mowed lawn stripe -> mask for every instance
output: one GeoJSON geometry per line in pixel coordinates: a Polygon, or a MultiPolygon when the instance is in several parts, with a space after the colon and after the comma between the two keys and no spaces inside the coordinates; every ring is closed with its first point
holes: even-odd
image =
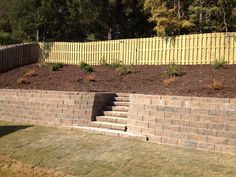
{"type": "Polygon", "coordinates": [[[0,122],[0,154],[35,166],[58,170],[67,174],[88,177],[101,177],[105,176],[112,177],[123,177],[127,176],[132,177],[171,177],[175,176],[188,177],[197,177],[201,176],[212,177],[236,177],[236,156],[225,154],[202,151],[185,148],[175,147],[144,142],[136,140],[132,140],[118,137],[113,137],[88,133],[84,133],[73,131],[37,126],[19,125],[24,128],[15,129],[18,124],[0,122]],[[14,127],[14,131],[10,131],[11,127],[14,127]]]}

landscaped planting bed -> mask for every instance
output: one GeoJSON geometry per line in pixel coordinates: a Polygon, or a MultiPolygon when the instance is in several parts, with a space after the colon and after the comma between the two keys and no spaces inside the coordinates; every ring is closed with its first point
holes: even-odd
{"type": "Polygon", "coordinates": [[[216,97],[227,97],[236,98],[236,65],[225,65],[219,69],[215,69],[210,65],[180,66],[181,74],[180,76],[172,77],[168,77],[163,74],[165,71],[165,66],[133,66],[130,72],[122,68],[119,70],[111,66],[93,66],[93,72],[87,72],[79,67],[80,66],[67,65],[62,68],[60,68],[56,71],[52,71],[52,66],[50,65],[44,66],[31,65],[23,67],[4,73],[0,73],[0,88],[17,89],[30,89],[49,90],[72,91],[112,92],[139,93],[150,94],[191,96],[216,97]],[[126,74],[119,74],[119,71],[126,74]],[[27,74],[27,78],[23,76],[27,74]]]}

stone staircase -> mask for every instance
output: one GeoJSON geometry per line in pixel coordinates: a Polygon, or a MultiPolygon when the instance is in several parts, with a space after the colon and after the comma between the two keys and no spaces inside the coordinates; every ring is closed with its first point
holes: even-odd
{"type": "Polygon", "coordinates": [[[102,115],[96,117],[96,121],[93,121],[91,124],[92,127],[103,128],[111,129],[114,130],[127,131],[127,122],[129,103],[129,95],[127,94],[117,94],[117,96],[113,98],[113,100],[106,106],[104,112],[103,110],[102,115]]]}
{"type": "Polygon", "coordinates": [[[107,105],[101,113],[101,115],[96,116],[96,121],[92,121],[90,125],[91,126],[72,126],[71,129],[78,130],[82,132],[88,132],[102,134],[111,136],[115,136],[128,138],[140,140],[144,141],[148,140],[146,136],[141,134],[129,132],[127,132],[127,121],[129,106],[129,94],[119,93],[107,104],[107,105]]]}

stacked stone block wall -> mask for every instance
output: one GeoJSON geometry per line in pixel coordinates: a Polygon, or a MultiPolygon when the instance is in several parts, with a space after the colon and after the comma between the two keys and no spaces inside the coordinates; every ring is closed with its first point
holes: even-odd
{"type": "Polygon", "coordinates": [[[54,126],[75,125],[88,125],[92,120],[94,116],[94,112],[98,112],[102,110],[102,107],[97,106],[97,101],[102,105],[106,103],[109,99],[111,94],[76,92],[47,91],[33,90],[0,90],[0,120],[4,121],[25,123],[29,123],[33,124],[54,126]],[[104,99],[96,99],[101,97],[104,99]]]}
{"type": "Polygon", "coordinates": [[[130,95],[130,103],[128,119],[128,130],[132,132],[138,132],[147,135],[150,141],[161,143],[194,148],[236,154],[236,99],[214,98],[189,97],[173,96],[163,96],[141,95],[130,95]]]}
{"type": "MultiPolygon", "coordinates": [[[[127,123],[128,131],[144,134],[148,137],[149,141],[179,146],[236,154],[236,99],[216,98],[187,97],[131,94],[127,123]]],[[[66,92],[56,91],[24,90],[6,90],[0,90],[0,120],[3,121],[25,123],[53,126],[84,125],[88,126],[103,109],[115,94],[111,93],[66,92]]]]}

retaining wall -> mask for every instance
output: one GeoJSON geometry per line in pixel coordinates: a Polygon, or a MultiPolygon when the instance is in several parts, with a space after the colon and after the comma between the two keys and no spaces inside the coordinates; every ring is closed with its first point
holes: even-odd
{"type": "Polygon", "coordinates": [[[0,120],[5,121],[25,123],[29,123],[41,125],[59,126],[72,125],[88,125],[103,108],[104,105],[109,101],[111,96],[114,96],[114,94],[104,93],[97,93],[75,92],[42,91],[38,90],[0,90],[0,120]]]}
{"type": "MultiPolygon", "coordinates": [[[[236,99],[216,98],[187,97],[175,96],[141,95],[137,94],[131,94],[127,123],[128,131],[133,132],[141,133],[147,136],[149,141],[179,146],[236,154],[236,99]]],[[[109,93],[66,92],[31,90],[5,90],[0,90],[0,120],[4,121],[25,123],[54,126],[83,125],[89,125],[92,120],[95,120],[95,116],[99,114],[115,94],[109,93]]]]}
{"type": "Polygon", "coordinates": [[[128,119],[128,130],[134,132],[139,132],[148,136],[150,141],[161,143],[207,150],[232,153],[232,154],[236,154],[236,99],[207,98],[195,97],[167,96],[132,95],[130,95],[130,105],[128,119]]]}

